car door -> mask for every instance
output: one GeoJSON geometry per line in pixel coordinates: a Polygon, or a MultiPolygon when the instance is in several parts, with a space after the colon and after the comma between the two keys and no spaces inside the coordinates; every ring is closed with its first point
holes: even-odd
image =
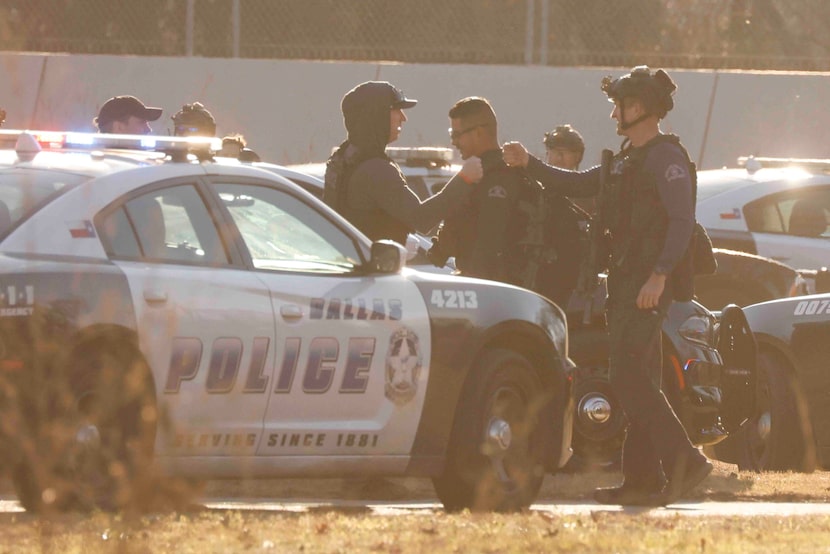
{"type": "Polygon", "coordinates": [[[777,194],[768,196],[747,204],[744,209],[747,225],[754,238],[759,255],[772,258],[798,269],[817,269],[830,264],[830,187],[799,187],[777,194]]]}
{"type": "Polygon", "coordinates": [[[196,182],[192,180],[171,182],[141,190],[107,209],[101,218],[102,239],[110,257],[123,271],[129,282],[135,308],[140,345],[153,371],[162,418],[157,440],[158,455],[175,457],[253,455],[258,445],[267,398],[259,386],[264,368],[270,366],[273,355],[274,322],[267,287],[251,272],[231,262],[233,253],[223,241],[196,182]]]}
{"type": "Polygon", "coordinates": [[[260,456],[292,458],[308,465],[310,457],[322,464],[331,463],[338,455],[356,461],[365,457],[398,456],[394,463],[404,464],[413,442],[424,401],[430,361],[430,326],[425,302],[414,284],[401,275],[373,275],[362,272],[368,245],[342,225],[322,204],[292,189],[216,178],[212,187],[223,200],[257,275],[268,284],[276,318],[275,365],[263,384],[267,388],[269,400],[264,423],[265,434],[257,452],[260,456]]]}

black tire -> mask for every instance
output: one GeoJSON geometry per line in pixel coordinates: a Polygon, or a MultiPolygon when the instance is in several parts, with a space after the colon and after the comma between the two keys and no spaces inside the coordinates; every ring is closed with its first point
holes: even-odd
{"type": "Polygon", "coordinates": [[[72,355],[66,371],[51,378],[47,413],[36,416],[32,431],[35,440],[12,471],[12,479],[18,498],[25,509],[31,512],[102,509],[117,510],[142,501],[149,488],[142,485],[151,461],[155,437],[156,409],[151,374],[138,353],[128,347],[99,345],[80,349],[72,355]]]}
{"type": "Polygon", "coordinates": [[[544,454],[546,447],[545,425],[540,424],[539,412],[550,398],[545,395],[541,381],[531,365],[523,356],[509,350],[493,349],[484,352],[477,365],[468,377],[457,408],[443,475],[432,479],[436,492],[448,512],[469,509],[475,511],[514,511],[526,508],[535,500],[544,476],[544,454]]]}
{"type": "Polygon", "coordinates": [[[747,423],[734,435],[714,447],[717,455],[720,449],[726,454],[725,458],[734,459],[740,470],[761,471],[779,471],[812,472],[816,469],[817,461],[815,445],[804,398],[796,375],[784,356],[776,351],[762,349],[758,358],[758,370],[756,411],[747,423]]]}
{"type": "Polygon", "coordinates": [[[621,405],[608,380],[607,360],[599,365],[577,368],[574,381],[575,414],[572,444],[573,454],[565,469],[569,471],[579,471],[593,469],[618,469],[621,461],[621,451],[627,424],[621,405]]]}

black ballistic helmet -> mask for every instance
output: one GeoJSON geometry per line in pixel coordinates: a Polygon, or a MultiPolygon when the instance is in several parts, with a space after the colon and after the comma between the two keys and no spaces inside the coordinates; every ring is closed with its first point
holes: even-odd
{"type": "Polygon", "coordinates": [[[216,123],[214,118],[204,105],[199,102],[192,103],[183,105],[181,110],[174,114],[171,118],[174,124],[174,136],[206,136],[211,137],[215,136],[216,130],[216,123]]]}
{"type": "Polygon", "coordinates": [[[610,76],[604,77],[601,83],[601,89],[608,97],[610,101],[616,101],[631,97],[636,98],[642,103],[646,111],[662,119],[673,108],[674,104],[672,96],[678,87],[662,68],[652,72],[648,66],[636,66],[627,74],[615,79],[610,76]]]}
{"type": "Polygon", "coordinates": [[[553,131],[545,133],[543,142],[548,149],[559,147],[578,152],[584,152],[585,148],[584,141],[580,133],[569,124],[556,126],[553,131]]]}

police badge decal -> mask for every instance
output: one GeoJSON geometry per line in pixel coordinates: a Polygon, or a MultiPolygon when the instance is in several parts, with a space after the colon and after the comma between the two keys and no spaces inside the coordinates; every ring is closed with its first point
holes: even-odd
{"type": "Polygon", "coordinates": [[[402,327],[393,333],[390,339],[389,348],[386,361],[386,373],[385,396],[397,405],[402,405],[412,400],[417,392],[417,387],[422,365],[422,359],[418,335],[406,327],[402,327]]]}

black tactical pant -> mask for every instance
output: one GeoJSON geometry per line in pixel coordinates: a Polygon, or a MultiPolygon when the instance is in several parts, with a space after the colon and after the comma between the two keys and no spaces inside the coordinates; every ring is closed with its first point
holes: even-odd
{"type": "Polygon", "coordinates": [[[684,429],[660,388],[662,363],[661,326],[666,310],[641,310],[634,307],[611,306],[608,311],[609,351],[609,371],[610,382],[620,401],[629,423],[626,437],[623,445],[622,466],[624,481],[628,484],[651,490],[659,490],[667,477],[673,475],[676,468],[681,469],[684,465],[703,457],[691,444],[684,429]]]}

